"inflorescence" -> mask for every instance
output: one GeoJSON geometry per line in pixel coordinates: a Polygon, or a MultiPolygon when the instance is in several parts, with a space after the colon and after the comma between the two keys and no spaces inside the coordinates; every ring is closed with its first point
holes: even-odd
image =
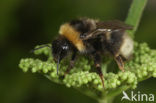
{"type": "MultiPolygon", "coordinates": [[[[68,59],[65,60],[61,62],[60,66],[59,75],[57,75],[56,67],[56,63],[53,60],[51,53],[51,49],[47,47],[42,48],[35,51],[34,52],[35,56],[36,55],[44,54],[47,58],[46,62],[40,59],[29,58],[21,59],[19,66],[24,72],[26,72],[31,69],[32,73],[41,73],[48,77],[48,78],[54,82],[66,85],[68,87],[72,87],[77,88],[86,87],[95,89],[99,91],[103,91],[112,89],[120,87],[125,85],[132,88],[136,88],[138,82],[146,79],[150,77],[156,77],[156,51],[149,48],[146,43],[138,44],[140,43],[135,43],[135,47],[133,56],[131,60],[126,62],[125,65],[125,72],[121,72],[119,69],[117,73],[109,72],[104,73],[104,82],[105,88],[103,88],[100,78],[96,72],[92,71],[94,67],[93,66],[93,62],[85,57],[81,56],[83,57],[78,58],[78,59],[74,67],[70,72],[70,73],[64,76],[64,74],[69,63],[68,59]]],[[[111,66],[106,66],[111,64],[111,62],[109,63],[103,63],[102,69],[107,69],[107,71],[110,67],[111,66]]],[[[117,67],[115,68],[111,67],[114,69],[118,69],[117,67]]],[[[36,48],[40,47],[41,46],[37,46],[36,48]]]]}

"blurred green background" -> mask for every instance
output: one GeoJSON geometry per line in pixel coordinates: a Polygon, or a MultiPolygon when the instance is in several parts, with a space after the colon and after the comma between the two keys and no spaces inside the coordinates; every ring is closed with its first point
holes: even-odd
{"type": "MultiPolygon", "coordinates": [[[[0,103],[96,103],[96,101],[86,96],[71,88],[67,88],[64,86],[55,84],[51,82],[43,76],[39,74],[24,73],[19,69],[18,64],[20,59],[26,57],[34,57],[30,52],[35,45],[42,44],[50,43],[53,39],[58,33],[59,26],[63,23],[72,19],[79,17],[84,17],[97,18],[103,20],[107,20],[118,19],[124,21],[126,17],[130,4],[132,0],[0,0],[0,66],[0,103]]],[[[136,40],[140,42],[147,42],[151,48],[156,49],[156,12],[156,0],[149,0],[136,35],[136,40]]],[[[140,83],[135,91],[139,91],[142,93],[156,93],[156,80],[152,78],[140,83]]],[[[122,95],[121,95],[116,98],[115,103],[119,103],[122,95]]]]}

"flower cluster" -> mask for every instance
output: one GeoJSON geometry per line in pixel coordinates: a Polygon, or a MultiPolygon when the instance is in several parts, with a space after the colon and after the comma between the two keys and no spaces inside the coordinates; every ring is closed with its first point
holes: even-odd
{"type": "MultiPolygon", "coordinates": [[[[78,59],[73,69],[64,78],[64,72],[65,72],[69,62],[66,60],[62,61],[60,66],[59,75],[57,75],[56,70],[56,64],[53,60],[51,54],[51,49],[47,47],[39,49],[34,52],[37,55],[41,54],[45,54],[48,58],[47,61],[43,61],[39,59],[35,59],[31,58],[21,59],[19,66],[26,73],[29,69],[34,73],[38,72],[44,74],[44,75],[49,77],[52,81],[66,85],[68,87],[80,88],[83,87],[95,89],[98,91],[108,91],[111,89],[117,88],[123,86],[127,86],[132,88],[136,88],[138,82],[153,76],[154,77],[156,77],[156,52],[155,50],[151,50],[145,43],[139,44],[140,43],[135,43],[134,55],[133,56],[132,60],[129,61],[125,63],[125,72],[121,72],[120,69],[117,73],[109,72],[104,72],[104,82],[105,88],[103,88],[100,78],[96,72],[92,71],[94,67],[93,66],[93,61],[86,59],[88,58],[82,57],[78,58],[78,59]]],[[[110,63],[104,63],[102,67],[102,70],[112,68],[109,65],[113,62],[108,62],[110,63]]],[[[116,65],[112,67],[114,69],[118,69],[116,65]]],[[[39,47],[41,46],[36,46],[39,47]]]]}

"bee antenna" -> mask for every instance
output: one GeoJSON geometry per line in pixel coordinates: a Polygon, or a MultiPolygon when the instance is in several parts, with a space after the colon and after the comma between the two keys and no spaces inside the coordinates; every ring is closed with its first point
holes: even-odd
{"type": "Polygon", "coordinates": [[[42,46],[41,46],[30,51],[32,53],[37,50],[42,48],[47,47],[51,48],[52,47],[47,44],[46,44],[42,46]]]}
{"type": "Polygon", "coordinates": [[[58,76],[59,65],[60,61],[60,57],[59,56],[57,63],[57,74],[58,76]]]}

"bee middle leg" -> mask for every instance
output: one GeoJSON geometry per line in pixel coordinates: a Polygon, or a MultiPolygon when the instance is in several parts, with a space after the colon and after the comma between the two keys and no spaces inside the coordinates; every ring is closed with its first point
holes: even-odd
{"type": "Polygon", "coordinates": [[[74,52],[70,61],[70,63],[66,71],[65,72],[64,76],[66,76],[66,74],[68,74],[73,67],[74,67],[76,55],[76,52],[74,52]]]}
{"type": "Polygon", "coordinates": [[[93,56],[94,62],[94,64],[101,79],[103,87],[104,87],[104,78],[101,68],[101,56],[99,54],[95,53],[93,56]]]}

